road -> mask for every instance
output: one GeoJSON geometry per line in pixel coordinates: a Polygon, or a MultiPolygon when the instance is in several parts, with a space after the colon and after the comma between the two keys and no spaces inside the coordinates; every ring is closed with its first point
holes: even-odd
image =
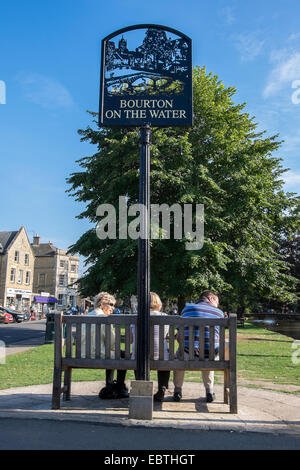
{"type": "Polygon", "coordinates": [[[43,320],[33,321],[28,321],[20,323],[0,324],[0,341],[4,341],[6,348],[6,354],[10,354],[22,351],[28,349],[28,348],[37,346],[44,343],[45,337],[46,321],[44,318],[43,320]]]}
{"type": "MultiPolygon", "coordinates": [[[[164,455],[166,450],[291,450],[300,449],[300,436],[270,434],[264,433],[186,430],[130,427],[77,422],[25,419],[0,418],[0,450],[128,450],[161,450],[164,455]]],[[[145,459],[148,453],[143,453],[145,459]]],[[[130,456],[130,451],[126,455],[130,456]]]]}

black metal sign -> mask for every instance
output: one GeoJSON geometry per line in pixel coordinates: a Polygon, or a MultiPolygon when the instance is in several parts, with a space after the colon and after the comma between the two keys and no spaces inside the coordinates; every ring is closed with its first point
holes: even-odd
{"type": "Polygon", "coordinates": [[[100,100],[99,121],[99,126],[110,126],[135,127],[147,124],[156,127],[183,126],[192,126],[193,122],[192,101],[192,60],[191,39],[177,30],[158,25],[137,25],[118,30],[102,40],[102,58],[100,100]]]}

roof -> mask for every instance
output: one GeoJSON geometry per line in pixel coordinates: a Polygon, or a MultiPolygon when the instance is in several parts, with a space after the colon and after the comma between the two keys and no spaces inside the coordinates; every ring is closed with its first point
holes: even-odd
{"type": "Polygon", "coordinates": [[[36,257],[49,256],[54,256],[56,253],[56,247],[55,247],[50,243],[41,243],[38,245],[31,245],[33,252],[36,257]]]}
{"type": "Polygon", "coordinates": [[[0,254],[4,254],[10,245],[11,243],[19,232],[20,231],[1,231],[0,234],[0,254]]]}

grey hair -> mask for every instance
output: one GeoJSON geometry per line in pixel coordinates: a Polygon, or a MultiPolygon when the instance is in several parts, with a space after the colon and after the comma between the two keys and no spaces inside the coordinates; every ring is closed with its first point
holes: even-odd
{"type": "Polygon", "coordinates": [[[106,292],[101,292],[95,296],[94,301],[94,308],[100,308],[102,303],[106,303],[105,302],[109,303],[113,302],[114,304],[116,301],[116,300],[114,296],[106,292]]]}

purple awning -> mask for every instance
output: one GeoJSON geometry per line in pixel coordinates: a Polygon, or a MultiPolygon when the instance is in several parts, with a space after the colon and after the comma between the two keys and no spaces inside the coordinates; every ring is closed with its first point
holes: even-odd
{"type": "Polygon", "coordinates": [[[56,298],[52,297],[35,296],[34,299],[35,302],[46,303],[56,303],[59,301],[56,298]]]}

